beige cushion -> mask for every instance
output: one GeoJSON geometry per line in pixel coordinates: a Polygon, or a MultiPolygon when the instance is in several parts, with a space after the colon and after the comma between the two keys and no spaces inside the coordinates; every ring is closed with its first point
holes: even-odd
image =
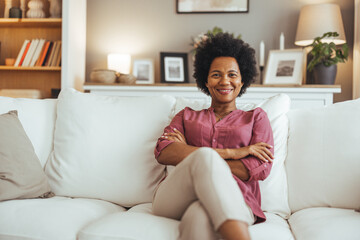
{"type": "Polygon", "coordinates": [[[51,191],[44,172],[42,168],[39,160],[35,153],[32,143],[26,134],[17,116],[17,111],[11,111],[7,113],[0,115],[0,201],[5,200],[23,198],[27,198],[46,197],[50,195],[51,191]]]}

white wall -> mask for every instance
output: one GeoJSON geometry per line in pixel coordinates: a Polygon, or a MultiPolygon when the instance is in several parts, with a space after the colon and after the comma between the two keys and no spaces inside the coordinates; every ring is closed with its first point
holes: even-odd
{"type": "Polygon", "coordinates": [[[360,98],[360,15],[360,0],[355,0],[355,15],[354,24],[355,22],[354,31],[354,56],[353,75],[353,99],[360,98]]]}
{"type": "Polygon", "coordinates": [[[62,30],[62,65],[61,88],[71,87],[81,91],[83,90],[83,84],[85,81],[85,73],[84,71],[85,67],[86,45],[86,0],[63,0],[63,7],[62,11],[63,15],[62,30]]]}
{"type": "MultiPolygon", "coordinates": [[[[191,48],[190,44],[191,38],[216,26],[221,27],[225,30],[237,34],[242,34],[244,40],[258,51],[260,41],[264,39],[266,50],[266,58],[270,49],[277,49],[279,45],[279,36],[282,31],[285,35],[285,48],[298,48],[294,44],[298,18],[301,7],[308,4],[331,2],[339,4],[342,14],[346,36],[350,49],[351,55],[347,63],[338,65],[338,71],[336,83],[342,85],[342,94],[335,94],[335,101],[342,101],[352,98],[352,53],[354,25],[354,0],[348,0],[249,0],[249,12],[232,14],[176,14],[176,0],[93,0],[87,0],[87,37],[86,76],[88,77],[91,71],[96,68],[106,68],[106,55],[111,52],[126,52],[132,54],[136,58],[151,58],[155,60],[155,74],[156,82],[160,82],[160,51],[190,52],[191,48]]],[[[192,62],[189,56],[190,76],[192,73],[192,62]]]]}

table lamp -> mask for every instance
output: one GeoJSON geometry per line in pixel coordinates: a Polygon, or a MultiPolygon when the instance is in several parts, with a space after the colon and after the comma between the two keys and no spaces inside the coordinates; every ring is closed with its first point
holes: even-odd
{"type": "Polygon", "coordinates": [[[136,79],[133,75],[130,74],[131,62],[131,58],[130,54],[110,53],[107,57],[107,61],[108,69],[113,70],[115,70],[118,74],[118,76],[117,81],[120,83],[131,84],[135,83],[136,79]]]}
{"type": "Polygon", "coordinates": [[[295,40],[295,44],[299,46],[307,46],[311,44],[315,38],[321,36],[327,32],[336,32],[340,35],[335,38],[330,38],[322,40],[325,42],[333,42],[336,44],[344,44],[346,41],[344,30],[343,23],[339,6],[335,4],[316,4],[312,5],[306,5],[301,9],[298,24],[295,40]]]}
{"type": "Polygon", "coordinates": [[[118,72],[124,74],[129,74],[130,72],[131,61],[131,57],[129,54],[111,53],[107,55],[107,61],[108,69],[117,71],[118,72]]]}
{"type": "MultiPolygon", "coordinates": [[[[302,46],[307,48],[305,48],[307,54],[307,62],[309,62],[311,58],[308,53],[311,51],[312,47],[306,47],[312,44],[315,38],[323,36],[324,33],[331,32],[336,32],[340,35],[337,37],[326,38],[322,39],[322,42],[326,42],[328,43],[333,42],[337,45],[346,43],[346,41],[341,13],[339,5],[326,3],[327,4],[319,4],[307,5],[302,8],[300,12],[295,40],[295,45],[302,46]]],[[[304,76],[306,76],[306,83],[315,83],[313,73],[304,70],[304,76]]],[[[336,69],[335,71],[335,77],[336,75],[336,69]]]]}

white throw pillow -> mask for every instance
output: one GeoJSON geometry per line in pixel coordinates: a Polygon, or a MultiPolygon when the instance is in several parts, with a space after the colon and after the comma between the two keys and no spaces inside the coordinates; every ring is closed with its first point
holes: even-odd
{"type": "MultiPolygon", "coordinates": [[[[288,123],[288,119],[286,115],[290,108],[290,99],[288,95],[284,94],[279,94],[265,100],[259,104],[249,103],[237,103],[237,108],[246,111],[253,109],[260,106],[267,114],[273,131],[275,158],[270,175],[263,181],[259,181],[262,201],[262,210],[265,211],[278,214],[286,219],[290,214],[290,210],[288,202],[288,195],[286,174],[284,164],[287,152],[288,123]]],[[[193,108],[195,111],[210,107],[210,99],[198,100],[191,100],[179,98],[176,103],[175,110],[172,117],[178,112],[187,106],[193,108]]],[[[172,166],[168,169],[172,171],[172,166]]]]}
{"type": "Polygon", "coordinates": [[[288,152],[286,163],[286,168],[288,176],[289,196],[289,204],[292,212],[311,207],[333,207],[342,208],[359,209],[360,203],[360,99],[356,100],[337,103],[327,107],[308,109],[290,111],[288,115],[289,119],[289,129],[288,152]]]}
{"type": "Polygon", "coordinates": [[[128,98],[81,93],[71,89],[65,89],[60,94],[58,101],[57,118],[54,139],[54,151],[46,167],[46,172],[49,178],[49,182],[55,194],[64,196],[94,198],[106,200],[127,207],[146,202],[151,202],[154,190],[164,173],[164,167],[156,162],[154,155],[154,149],[157,139],[168,122],[171,111],[175,103],[175,99],[171,97],[146,97],[128,98]]]}
{"type": "Polygon", "coordinates": [[[288,202],[288,193],[287,178],[284,163],[287,155],[288,147],[287,149],[288,129],[288,119],[286,115],[290,108],[291,101],[289,96],[285,94],[280,94],[263,101],[255,107],[261,107],[267,114],[273,131],[274,145],[274,159],[272,168],[269,176],[263,181],[259,182],[260,186],[262,206],[262,210],[268,212],[277,214],[287,219],[290,215],[290,210],[288,202]]]}

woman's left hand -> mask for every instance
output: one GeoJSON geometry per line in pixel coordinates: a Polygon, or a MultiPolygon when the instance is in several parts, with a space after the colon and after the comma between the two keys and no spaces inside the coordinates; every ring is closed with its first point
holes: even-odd
{"type": "Polygon", "coordinates": [[[161,138],[176,142],[178,142],[182,143],[187,144],[185,136],[178,130],[175,128],[172,130],[175,132],[171,132],[165,133],[161,136],[161,138]]]}

